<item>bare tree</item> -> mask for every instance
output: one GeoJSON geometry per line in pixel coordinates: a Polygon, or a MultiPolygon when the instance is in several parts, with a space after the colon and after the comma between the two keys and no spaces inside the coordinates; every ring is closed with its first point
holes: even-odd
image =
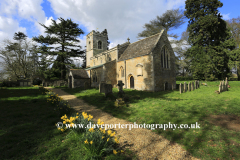
{"type": "Polygon", "coordinates": [[[17,32],[19,33],[15,33],[14,38],[12,38],[18,42],[12,42],[11,40],[7,39],[3,41],[3,43],[5,47],[0,49],[0,58],[2,58],[3,62],[0,62],[0,63],[3,68],[3,72],[4,74],[8,74],[12,79],[29,78],[33,75],[36,65],[34,65],[38,62],[36,62],[37,58],[36,54],[34,51],[34,47],[32,43],[26,40],[27,36],[23,33],[21,32],[17,32]]]}

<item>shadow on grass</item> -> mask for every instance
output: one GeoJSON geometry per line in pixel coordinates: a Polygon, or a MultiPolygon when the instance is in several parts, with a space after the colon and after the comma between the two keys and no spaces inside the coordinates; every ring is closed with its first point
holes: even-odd
{"type": "Polygon", "coordinates": [[[16,90],[12,89],[6,90],[0,90],[0,97],[6,98],[10,97],[16,97],[11,100],[2,100],[0,106],[1,112],[0,121],[5,123],[1,123],[0,128],[0,145],[1,143],[0,149],[1,153],[0,155],[0,159],[32,159],[32,156],[41,153],[46,152],[50,149],[48,148],[41,147],[41,144],[45,141],[50,141],[54,135],[58,138],[62,137],[63,133],[57,132],[55,124],[60,121],[60,117],[55,113],[51,104],[46,103],[46,100],[37,89],[20,89],[16,90]],[[20,96],[25,96],[28,98],[19,100],[20,96]],[[37,150],[40,149],[41,151],[37,150]]]}

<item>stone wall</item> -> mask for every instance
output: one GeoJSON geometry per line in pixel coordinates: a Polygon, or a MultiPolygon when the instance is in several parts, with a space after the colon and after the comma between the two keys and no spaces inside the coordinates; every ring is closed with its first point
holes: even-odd
{"type": "Polygon", "coordinates": [[[115,47],[111,49],[99,54],[92,58],[90,58],[90,67],[96,66],[102,64],[112,61],[116,59],[117,59],[117,47],[115,47]],[[95,61],[95,66],[94,64],[95,61]],[[109,58],[110,56],[110,60],[109,58]]]}
{"type": "Polygon", "coordinates": [[[107,34],[98,32],[99,31],[91,31],[86,37],[86,44],[87,48],[86,59],[86,65],[89,66],[90,64],[90,60],[91,62],[90,58],[102,52],[107,50],[107,41],[108,37],[107,34]],[[102,43],[102,48],[100,49],[98,49],[98,43],[99,39],[102,43]],[[90,45],[89,43],[90,41],[90,45]]]}
{"type": "Polygon", "coordinates": [[[74,87],[72,88],[84,88],[87,82],[88,85],[90,85],[90,79],[74,79],[74,87]]]}
{"type": "Polygon", "coordinates": [[[175,65],[175,56],[170,44],[166,35],[166,32],[164,31],[162,36],[161,36],[160,40],[157,45],[153,52],[154,70],[154,77],[155,91],[163,91],[164,89],[164,84],[166,81],[168,85],[167,86],[168,89],[172,89],[172,83],[175,90],[176,86],[176,82],[175,65]],[[170,62],[169,64],[170,68],[162,68],[161,61],[161,51],[165,44],[168,49],[168,50],[170,53],[170,62]]]}
{"type": "Polygon", "coordinates": [[[124,84],[123,88],[130,88],[130,77],[133,76],[134,80],[134,89],[141,90],[147,90],[151,91],[153,90],[153,86],[152,67],[152,56],[150,55],[146,55],[144,56],[138,57],[131,59],[130,59],[123,61],[117,62],[117,80],[122,80],[122,81],[125,85],[124,84]],[[121,72],[119,75],[119,71],[121,66],[123,67],[124,71],[124,77],[121,77],[121,72]],[[126,64],[126,69],[125,66],[125,62],[126,64]]]}
{"type": "Polygon", "coordinates": [[[105,64],[105,73],[103,75],[105,76],[103,80],[103,81],[107,81],[105,82],[113,85],[112,86],[116,85],[117,84],[116,71],[116,60],[109,62],[105,64]]]}

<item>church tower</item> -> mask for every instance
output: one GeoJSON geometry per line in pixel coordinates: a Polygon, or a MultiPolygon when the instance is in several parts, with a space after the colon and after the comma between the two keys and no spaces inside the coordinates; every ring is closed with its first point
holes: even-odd
{"type": "Polygon", "coordinates": [[[100,33],[99,32],[99,31],[92,30],[86,37],[86,67],[93,67],[91,66],[90,65],[90,58],[98,54],[107,50],[107,46],[108,36],[106,28],[105,30],[100,33]]]}

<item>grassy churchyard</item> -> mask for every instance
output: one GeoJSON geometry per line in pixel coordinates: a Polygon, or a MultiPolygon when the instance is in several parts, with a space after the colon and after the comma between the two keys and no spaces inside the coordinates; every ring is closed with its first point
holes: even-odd
{"type": "Polygon", "coordinates": [[[98,159],[102,159],[103,156],[106,159],[120,159],[124,160],[134,156],[131,151],[127,150],[123,153],[118,150],[116,142],[118,141],[117,138],[107,133],[103,133],[99,131],[92,132],[88,131],[85,135],[84,132],[75,132],[74,130],[66,129],[58,130],[55,124],[58,122],[69,121],[81,123],[82,122],[87,123],[92,120],[87,118],[91,116],[84,113],[84,116],[75,112],[64,102],[56,95],[38,87],[10,87],[8,88],[4,87],[0,89],[0,122],[0,160],[9,159],[29,159],[33,160],[42,159],[47,159],[51,160],[56,159],[70,159],[74,160],[79,159],[91,159],[91,157],[98,159]],[[97,136],[101,136],[100,140],[95,144],[90,141],[86,144],[86,139],[89,139],[90,134],[97,134],[97,136]],[[100,156],[93,156],[106,149],[108,150],[100,156]],[[56,104],[61,105],[61,108],[56,107],[56,104]],[[67,117],[62,117],[65,113],[67,117]],[[73,121],[74,118],[78,120],[73,121]],[[101,137],[105,136],[105,138],[101,137]]]}
{"type": "MultiPolygon", "coordinates": [[[[170,122],[173,124],[195,124],[197,121],[200,125],[200,129],[178,129],[174,130],[170,129],[165,130],[161,129],[157,129],[153,131],[172,141],[182,145],[194,156],[201,159],[240,159],[240,97],[240,82],[236,81],[229,81],[231,88],[227,91],[217,94],[213,92],[218,89],[219,82],[207,82],[207,86],[203,86],[193,91],[180,94],[178,90],[152,93],[148,92],[125,89],[123,90],[128,98],[125,102],[127,105],[118,108],[114,106],[115,98],[106,99],[103,93],[99,93],[98,89],[93,89],[83,90],[78,88],[71,89],[60,87],[65,91],[78,97],[88,103],[95,106],[116,117],[140,124],[167,124],[170,122]]],[[[105,147],[108,151],[100,157],[105,157],[105,159],[127,159],[128,156],[132,160],[135,156],[128,150],[122,153],[118,150],[116,137],[103,133],[98,130],[94,132],[89,131],[85,133],[72,130],[61,131],[56,128],[55,124],[64,120],[68,123],[65,117],[61,117],[65,114],[73,120],[75,116],[77,122],[87,123],[92,120],[90,115],[82,114],[78,115],[66,105],[59,108],[56,107],[57,101],[61,100],[58,96],[37,87],[11,87],[9,88],[1,88],[0,91],[1,114],[0,119],[1,123],[0,128],[0,159],[90,159],[91,155],[97,154],[105,147]],[[92,146],[90,139],[87,144],[86,138],[91,134],[96,134],[94,138],[98,137],[100,146],[92,146]],[[47,94],[42,93],[47,92],[47,94]]],[[[114,96],[117,96],[118,89],[114,88],[113,91],[114,96]]],[[[177,81],[177,84],[184,83],[184,81],[177,81]]]]}
{"type": "MultiPolygon", "coordinates": [[[[126,106],[118,108],[114,106],[114,100],[106,100],[103,93],[99,93],[99,89],[90,89],[85,91],[77,88],[75,89],[62,89],[65,91],[78,97],[88,103],[96,106],[100,109],[116,117],[140,124],[146,123],[149,124],[167,124],[170,122],[173,124],[195,124],[197,121],[200,125],[200,129],[166,129],[168,130],[159,129],[153,130],[158,134],[162,135],[169,140],[184,145],[185,149],[189,151],[195,157],[206,160],[209,159],[240,159],[240,88],[240,82],[236,81],[230,81],[229,84],[232,87],[227,91],[217,94],[214,92],[219,89],[219,82],[215,82],[207,82],[207,86],[202,85],[196,90],[180,94],[178,90],[153,93],[126,89],[124,91],[129,99],[126,103],[126,106]]],[[[114,88],[113,91],[114,96],[117,96],[118,89],[114,88]]],[[[177,84],[184,83],[183,81],[177,81],[177,84]]],[[[189,81],[185,81],[188,85],[189,81]]]]}

